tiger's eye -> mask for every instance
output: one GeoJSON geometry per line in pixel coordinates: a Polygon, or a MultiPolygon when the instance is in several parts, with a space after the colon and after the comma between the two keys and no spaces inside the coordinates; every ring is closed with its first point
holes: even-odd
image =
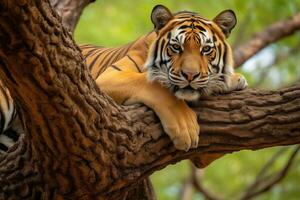
{"type": "Polygon", "coordinates": [[[208,46],[204,46],[202,49],[203,54],[204,53],[207,53],[211,51],[212,47],[208,46]]]}
{"type": "Polygon", "coordinates": [[[177,51],[180,51],[181,50],[181,46],[178,44],[172,44],[172,48],[177,51]]]}

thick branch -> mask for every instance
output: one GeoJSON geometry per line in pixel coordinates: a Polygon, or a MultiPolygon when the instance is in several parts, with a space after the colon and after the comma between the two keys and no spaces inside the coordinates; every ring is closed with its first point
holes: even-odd
{"type": "Polygon", "coordinates": [[[142,179],[157,170],[183,159],[192,157],[198,153],[204,157],[211,154],[223,154],[244,149],[257,149],[281,145],[295,144],[300,142],[300,84],[277,91],[269,91],[247,90],[202,100],[195,110],[198,114],[201,127],[200,143],[198,148],[187,152],[179,151],[174,148],[169,138],[163,133],[160,123],[152,111],[143,106],[119,107],[99,90],[89,74],[79,50],[72,40],[68,32],[63,29],[56,15],[45,1],[38,2],[31,0],[15,1],[5,0],[0,2],[0,61],[0,73],[10,90],[13,97],[23,110],[24,116],[27,122],[26,149],[31,154],[21,161],[32,165],[18,165],[14,172],[8,175],[6,162],[10,160],[20,160],[21,154],[9,155],[0,160],[0,174],[6,178],[0,179],[0,194],[20,198],[21,193],[11,192],[20,187],[19,182],[14,180],[24,179],[24,183],[21,187],[20,191],[29,191],[37,196],[42,194],[46,198],[54,198],[119,199],[142,179]],[[38,178],[30,179],[25,175],[28,171],[28,166],[34,169],[38,178]]]}
{"type": "MultiPolygon", "coordinates": [[[[166,136],[155,139],[147,138],[148,136],[141,137],[141,135],[136,136],[138,141],[132,140],[133,144],[140,142],[138,149],[135,145],[135,153],[125,152],[124,162],[133,164],[129,165],[142,174],[153,171],[176,161],[193,156],[197,152],[203,156],[216,153],[223,154],[244,149],[250,149],[254,150],[268,147],[284,145],[296,144],[300,143],[300,84],[294,86],[276,91],[269,91],[247,90],[226,95],[219,96],[204,100],[195,109],[198,113],[201,129],[200,143],[197,150],[192,150],[188,152],[176,151],[166,136]],[[135,158],[145,158],[141,164],[141,159],[135,158]]],[[[153,123],[150,111],[146,112],[144,107],[131,111],[130,117],[140,123],[140,119],[149,119],[143,121],[147,124],[140,129],[153,134],[153,138],[160,133],[159,124],[153,123]]]]}
{"type": "Polygon", "coordinates": [[[271,25],[263,31],[255,35],[246,43],[242,45],[235,49],[234,50],[234,56],[235,66],[237,67],[241,65],[251,57],[257,53],[259,51],[268,45],[281,39],[292,34],[296,31],[300,29],[300,13],[296,14],[290,18],[282,21],[277,22],[271,25]]]}
{"type": "Polygon", "coordinates": [[[50,0],[50,2],[52,6],[58,13],[62,18],[62,22],[65,27],[72,32],[74,32],[75,28],[84,8],[90,3],[96,1],[94,0],[50,0]]]}

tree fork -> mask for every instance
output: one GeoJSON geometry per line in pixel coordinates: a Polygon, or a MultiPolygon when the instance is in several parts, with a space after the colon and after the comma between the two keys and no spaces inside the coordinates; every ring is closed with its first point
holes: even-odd
{"type": "Polygon", "coordinates": [[[52,11],[48,2],[28,0],[19,1],[13,0],[2,0],[0,4],[0,69],[1,77],[5,82],[22,111],[26,124],[26,135],[11,151],[0,158],[0,197],[6,199],[23,199],[43,197],[49,199],[121,199],[141,180],[155,171],[175,162],[198,155],[202,156],[204,165],[211,161],[205,160],[212,154],[224,154],[245,149],[257,149],[274,146],[300,143],[300,84],[276,91],[247,90],[226,95],[211,97],[200,102],[194,109],[198,113],[201,130],[199,148],[185,152],[176,150],[162,129],[158,120],[150,109],[140,105],[126,107],[117,105],[108,97],[99,90],[83,62],[83,57],[68,32],[62,26],[56,13],[52,11]]]}
{"type": "Polygon", "coordinates": [[[96,0],[50,0],[50,3],[52,6],[62,18],[62,22],[65,27],[73,33],[81,15],[84,8],[91,3],[95,1],[96,0]]]}

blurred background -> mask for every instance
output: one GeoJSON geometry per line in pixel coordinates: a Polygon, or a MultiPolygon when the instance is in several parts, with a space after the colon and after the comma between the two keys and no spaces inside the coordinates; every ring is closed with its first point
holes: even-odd
{"type": "MultiPolygon", "coordinates": [[[[195,172],[188,160],[181,162],[157,172],[151,176],[157,195],[158,200],[189,199],[225,199],[229,200],[240,199],[250,190],[254,191],[269,185],[266,190],[257,195],[254,199],[265,200],[279,200],[283,199],[292,200],[300,200],[300,156],[290,157],[296,147],[278,147],[257,151],[243,151],[222,157],[203,170],[195,172]],[[195,176],[201,188],[194,187],[193,180],[195,176]],[[272,179],[282,175],[279,181],[273,183],[272,179]],[[294,163],[287,164],[293,159],[294,163]],[[213,196],[208,197],[205,192],[213,196]]],[[[153,0],[126,1],[122,0],[99,0],[87,7],[84,12],[75,31],[75,40],[79,43],[87,43],[108,46],[117,46],[127,43],[148,32],[153,28],[150,18],[151,9],[157,4],[162,4],[168,7],[173,12],[184,10],[194,11],[209,19],[213,18],[221,11],[227,9],[234,10],[239,21],[229,40],[234,49],[246,42],[256,33],[262,31],[271,24],[294,15],[300,11],[300,0],[271,0],[267,1],[259,0],[244,1],[240,0],[188,0],[184,1],[166,0],[157,1],[153,0]]],[[[300,30],[292,35],[268,46],[237,69],[246,76],[250,87],[265,89],[274,89],[289,85],[300,79],[300,30]]]]}

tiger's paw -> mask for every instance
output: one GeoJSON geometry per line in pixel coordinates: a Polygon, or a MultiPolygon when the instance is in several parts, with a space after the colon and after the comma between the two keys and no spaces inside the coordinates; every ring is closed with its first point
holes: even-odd
{"type": "Polygon", "coordinates": [[[237,90],[242,90],[248,87],[248,84],[246,79],[243,75],[238,73],[234,73],[231,78],[231,89],[232,91],[237,90]]]}
{"type": "Polygon", "coordinates": [[[191,109],[186,104],[183,100],[177,100],[176,104],[169,108],[165,108],[156,114],[160,115],[159,116],[165,131],[169,136],[173,143],[176,149],[187,151],[191,148],[196,148],[198,145],[200,128],[197,121],[197,116],[195,112],[191,109]]]}

